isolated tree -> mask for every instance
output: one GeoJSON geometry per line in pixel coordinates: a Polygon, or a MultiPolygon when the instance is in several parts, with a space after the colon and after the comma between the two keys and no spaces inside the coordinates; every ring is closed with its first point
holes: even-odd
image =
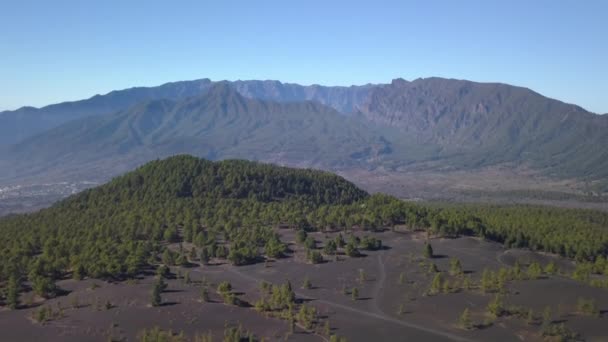
{"type": "Polygon", "coordinates": [[[302,289],[311,289],[312,287],[312,285],[308,277],[305,277],[305,278],[302,285],[302,289]]]}
{"type": "Polygon", "coordinates": [[[463,312],[461,314],[459,318],[459,325],[462,329],[469,330],[472,328],[472,325],[470,312],[468,308],[465,308],[463,312]]]}
{"type": "Polygon", "coordinates": [[[358,301],[359,295],[359,291],[357,287],[354,287],[351,291],[351,295],[352,299],[356,301],[357,299],[358,301]]]}
{"type": "Polygon", "coordinates": [[[331,329],[329,321],[325,321],[324,328],[324,332],[325,336],[329,336],[331,333],[331,329]]]}
{"type": "Polygon", "coordinates": [[[526,323],[529,325],[533,325],[536,321],[535,316],[534,318],[534,313],[532,309],[529,309],[526,315],[526,323]]]}
{"type": "Polygon", "coordinates": [[[433,248],[432,248],[431,244],[427,242],[424,247],[424,256],[427,258],[433,258],[434,256],[433,248]]]}
{"type": "Polygon", "coordinates": [[[205,303],[210,301],[210,298],[208,288],[205,286],[204,285],[201,289],[200,293],[200,297],[201,301],[205,303]]]}
{"type": "Polygon", "coordinates": [[[404,304],[400,304],[398,310],[397,314],[399,315],[403,315],[405,313],[405,309],[404,304]]]}
{"type": "Polygon", "coordinates": [[[221,294],[230,293],[228,292],[232,291],[232,287],[231,283],[227,281],[223,281],[218,285],[217,290],[218,293],[221,294]]]}
{"type": "Polygon", "coordinates": [[[359,269],[359,272],[358,275],[359,273],[358,280],[361,284],[362,283],[366,280],[366,274],[364,269],[359,269]]]}
{"type": "Polygon", "coordinates": [[[434,277],[432,281],[430,290],[430,294],[438,294],[441,289],[443,281],[442,282],[442,277],[440,273],[437,273],[434,277]]]}
{"type": "Polygon", "coordinates": [[[464,277],[462,284],[463,289],[467,291],[472,290],[474,285],[470,277],[468,275],[464,277]]]}
{"type": "Polygon", "coordinates": [[[454,276],[459,275],[460,275],[463,273],[462,266],[460,260],[456,258],[452,258],[451,260],[450,258],[450,274],[454,276]]]}
{"type": "Polygon", "coordinates": [[[543,311],[543,318],[542,325],[544,329],[553,323],[552,312],[551,307],[547,305],[543,311]]]}
{"type": "Polygon", "coordinates": [[[151,296],[151,305],[155,307],[159,306],[162,304],[162,300],[161,296],[162,290],[160,283],[156,283],[153,288],[151,296]]]}

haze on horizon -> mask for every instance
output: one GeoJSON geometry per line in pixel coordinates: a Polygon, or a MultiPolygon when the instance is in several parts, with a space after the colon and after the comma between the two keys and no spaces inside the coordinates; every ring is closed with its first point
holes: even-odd
{"type": "Polygon", "coordinates": [[[431,1],[386,1],[381,4],[355,4],[343,1],[330,2],[312,1],[301,4],[267,1],[262,4],[233,1],[205,4],[193,1],[174,3],[123,2],[115,1],[94,4],[72,1],[40,2],[25,1],[5,5],[0,17],[0,53],[4,57],[0,67],[0,110],[9,110],[24,106],[41,106],[64,101],[81,99],[115,90],[137,86],[152,86],[173,81],[207,78],[215,80],[270,79],[303,84],[343,85],[387,82],[398,77],[409,79],[436,76],[486,82],[501,82],[530,88],[546,96],[576,104],[596,113],[608,113],[608,69],[606,65],[608,28],[604,21],[608,6],[604,1],[588,1],[584,3],[540,1],[532,3],[518,0],[506,3],[431,1]]]}

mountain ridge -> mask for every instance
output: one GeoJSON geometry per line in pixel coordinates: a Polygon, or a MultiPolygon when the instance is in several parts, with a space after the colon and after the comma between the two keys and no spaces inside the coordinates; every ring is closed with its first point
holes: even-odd
{"type": "Polygon", "coordinates": [[[382,154],[383,147],[378,147],[376,152],[361,150],[363,146],[374,145],[381,146],[386,143],[366,126],[359,122],[344,116],[332,108],[313,101],[284,103],[246,98],[227,83],[220,82],[214,85],[204,94],[179,101],[165,100],[150,100],[110,115],[96,116],[73,121],[9,147],[8,158],[14,162],[13,175],[44,173],[44,165],[59,165],[63,168],[78,169],[89,163],[131,156],[133,161],[141,162],[174,154],[189,153],[212,159],[225,158],[245,158],[314,165],[334,166],[353,163],[372,154],[382,154]],[[332,151],[324,149],[328,145],[332,146],[332,151]]]}
{"type": "Polygon", "coordinates": [[[392,172],[403,170],[472,170],[495,165],[530,168],[550,177],[575,178],[587,181],[608,179],[608,152],[603,148],[608,142],[608,118],[588,112],[580,107],[545,97],[529,89],[501,83],[481,83],[464,80],[429,78],[410,81],[395,79],[390,84],[350,87],[351,93],[343,92],[346,87],[337,87],[338,96],[323,101],[334,103],[334,107],[313,100],[294,101],[298,99],[332,94],[329,89],[316,94],[314,85],[307,93],[303,87],[279,88],[283,83],[272,81],[211,81],[207,79],[189,84],[175,83],[170,88],[173,94],[185,95],[188,88],[196,95],[171,99],[147,99],[115,112],[76,119],[42,132],[13,145],[0,147],[1,180],[5,181],[40,175],[53,175],[57,178],[82,177],[94,170],[107,178],[153,159],[186,153],[209,159],[244,158],[301,167],[314,167],[332,170],[380,169],[392,172]],[[335,107],[344,105],[354,110],[350,113],[339,112],[335,107]],[[364,101],[358,95],[369,92],[364,101]]]}
{"type": "Polygon", "coordinates": [[[308,100],[313,100],[333,107],[341,112],[350,113],[361,102],[370,89],[372,85],[352,86],[348,87],[312,85],[308,86],[271,80],[263,81],[254,80],[236,81],[212,81],[207,78],[197,80],[170,82],[158,86],[148,87],[134,87],[121,90],[115,90],[102,95],[98,94],[86,99],[74,101],[68,101],[50,105],[39,108],[26,106],[13,111],[0,111],[0,145],[8,145],[13,144],[39,133],[75,119],[91,116],[107,114],[127,109],[131,106],[143,101],[155,99],[167,99],[178,100],[202,94],[214,84],[220,82],[228,82],[244,95],[248,97],[285,102],[294,102],[308,100]]]}

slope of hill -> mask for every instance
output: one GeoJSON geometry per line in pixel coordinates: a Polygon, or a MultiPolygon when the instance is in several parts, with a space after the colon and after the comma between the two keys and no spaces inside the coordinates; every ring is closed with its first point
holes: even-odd
{"type": "Polygon", "coordinates": [[[471,168],[509,162],[531,165],[559,176],[601,178],[608,176],[608,151],[604,148],[608,143],[608,120],[604,117],[590,113],[577,106],[550,99],[525,88],[496,83],[484,83],[438,78],[427,78],[410,82],[400,79],[395,80],[389,85],[375,88],[366,103],[361,106],[362,113],[372,122],[399,128],[403,133],[415,138],[419,145],[435,144],[441,148],[441,153],[428,159],[442,158],[451,166],[471,168]]]}
{"type": "Polygon", "coordinates": [[[565,210],[537,207],[458,207],[440,208],[409,203],[381,194],[371,196],[343,178],[327,172],[288,168],[236,160],[213,162],[189,156],[176,156],[164,160],[151,162],[104,185],[79,193],[37,213],[11,216],[0,219],[0,233],[11,238],[0,240],[0,279],[7,279],[12,276],[27,277],[42,294],[55,289],[49,284],[71,272],[76,279],[84,277],[121,279],[132,277],[149,268],[165,250],[161,243],[183,240],[209,251],[209,255],[228,259],[235,264],[254,262],[263,255],[281,255],[285,249],[272,227],[280,223],[297,229],[318,230],[341,230],[364,229],[372,231],[402,225],[446,236],[477,235],[509,245],[537,249],[588,260],[607,253],[608,234],[604,226],[608,220],[608,214],[582,210],[565,210]]]}
{"type": "MultiPolygon", "coordinates": [[[[157,242],[171,238],[179,226],[196,235],[201,232],[203,226],[230,234],[238,234],[228,227],[260,226],[277,221],[276,215],[291,215],[294,221],[304,219],[293,215],[294,211],[329,204],[349,204],[367,198],[367,194],[342,178],[322,171],[291,169],[245,161],[212,162],[188,156],[178,156],[161,161],[152,162],[109,183],[73,196],[37,213],[0,219],[0,230],[5,236],[16,234],[14,239],[3,239],[0,243],[0,278],[6,279],[15,272],[22,272],[32,280],[33,274],[40,277],[56,279],[59,274],[78,269],[81,274],[96,277],[121,277],[127,274],[133,275],[144,268],[150,255],[159,249],[157,242]],[[281,214],[283,204],[289,209],[281,214]],[[275,208],[269,212],[265,207],[275,208]]],[[[257,243],[256,239],[247,242],[257,243]]]]}
{"type": "Polygon", "coordinates": [[[180,153],[189,153],[212,159],[237,158],[272,161],[297,165],[333,167],[364,165],[368,160],[381,158],[390,151],[389,143],[368,126],[353,118],[345,117],[333,109],[314,102],[294,102],[280,103],[251,99],[241,96],[228,82],[221,82],[212,86],[205,94],[179,101],[163,100],[148,101],[114,114],[76,120],[29,139],[10,148],[8,154],[13,174],[2,174],[7,177],[43,174],[48,177],[54,172],[76,174],[81,171],[87,173],[95,171],[105,177],[125,171],[148,160],[180,153]]]}
{"type": "MultiPolygon", "coordinates": [[[[201,95],[216,83],[208,79],[174,82],[155,87],[137,87],[123,90],[113,91],[104,95],[96,95],[88,99],[51,105],[42,108],[24,107],[17,110],[0,112],[0,146],[16,143],[36,134],[55,127],[72,120],[96,115],[107,114],[126,109],[140,102],[163,99],[178,100],[201,95]]],[[[242,94],[248,97],[281,102],[298,102],[310,100],[325,104],[341,112],[350,113],[366,99],[372,85],[344,87],[329,87],[317,85],[305,86],[275,81],[262,81],[252,80],[229,82],[242,94]]]]}

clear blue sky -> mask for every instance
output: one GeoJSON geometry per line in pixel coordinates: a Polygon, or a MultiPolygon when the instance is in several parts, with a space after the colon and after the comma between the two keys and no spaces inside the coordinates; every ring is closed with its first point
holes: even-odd
{"type": "Polygon", "coordinates": [[[140,85],[152,86],[166,82],[208,77],[212,79],[274,79],[305,84],[347,85],[369,83],[385,83],[396,77],[408,79],[436,76],[484,81],[496,81],[529,87],[545,95],[579,105],[598,113],[608,113],[608,0],[463,1],[297,1],[159,1],[54,1],[2,0],[0,8],[0,109],[14,109],[23,105],[39,106],[62,101],[86,98],[98,93],[140,85]]]}

